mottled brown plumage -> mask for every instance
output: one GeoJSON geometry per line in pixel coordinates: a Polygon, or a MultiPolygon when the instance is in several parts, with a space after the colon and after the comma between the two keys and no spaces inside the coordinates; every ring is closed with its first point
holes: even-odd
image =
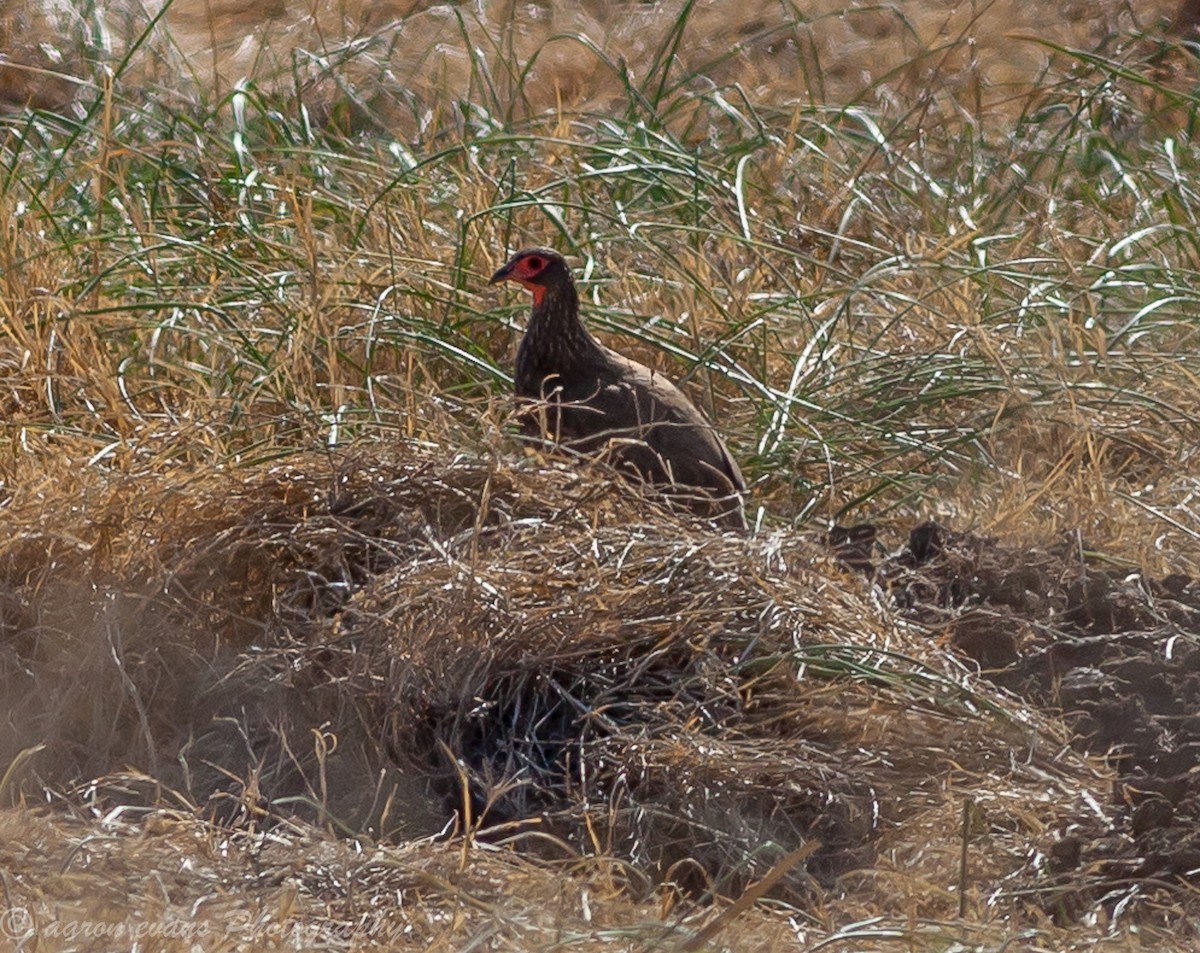
{"type": "Polygon", "coordinates": [[[600,344],[585,328],[579,316],[579,300],[568,265],[558,253],[544,247],[521,250],[491,277],[491,284],[513,279],[533,293],[533,311],[517,355],[515,385],[517,396],[538,401],[538,412],[526,416],[526,431],[552,439],[577,453],[606,454],[619,468],[658,485],[686,501],[697,512],[730,526],[745,527],[742,499],[746,487],[737,466],[714,428],[673,383],[661,374],[600,344]]]}

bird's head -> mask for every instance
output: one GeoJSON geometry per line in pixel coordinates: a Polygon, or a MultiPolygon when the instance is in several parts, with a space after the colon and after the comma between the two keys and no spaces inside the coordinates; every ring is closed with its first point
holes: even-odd
{"type": "Polygon", "coordinates": [[[522,250],[513,255],[507,263],[492,275],[489,284],[510,280],[518,282],[532,293],[535,306],[541,303],[547,290],[571,283],[570,270],[564,258],[556,252],[547,248],[536,247],[522,250]]]}

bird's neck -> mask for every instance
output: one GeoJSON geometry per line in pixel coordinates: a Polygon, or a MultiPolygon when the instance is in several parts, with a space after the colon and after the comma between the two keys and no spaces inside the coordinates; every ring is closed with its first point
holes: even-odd
{"type": "Polygon", "coordinates": [[[540,392],[543,378],[551,374],[570,375],[589,360],[595,362],[603,353],[602,347],[589,333],[580,319],[578,294],[573,283],[539,289],[540,295],[536,294],[529,324],[518,353],[518,385],[532,389],[534,393],[540,392]]]}

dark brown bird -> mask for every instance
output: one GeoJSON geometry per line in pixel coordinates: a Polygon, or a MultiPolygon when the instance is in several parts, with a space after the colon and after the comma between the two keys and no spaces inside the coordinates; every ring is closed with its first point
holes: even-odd
{"type": "Polygon", "coordinates": [[[554,250],[530,247],[518,252],[490,278],[492,284],[508,280],[519,282],[533,294],[532,314],[517,353],[515,383],[517,396],[538,401],[539,412],[528,414],[524,424],[528,433],[552,439],[577,453],[606,453],[620,469],[652,482],[685,501],[694,511],[729,526],[745,528],[742,498],[745,488],[743,476],[714,428],[680,390],[663,375],[598,343],[580,320],[578,295],[566,260],[554,250]]]}

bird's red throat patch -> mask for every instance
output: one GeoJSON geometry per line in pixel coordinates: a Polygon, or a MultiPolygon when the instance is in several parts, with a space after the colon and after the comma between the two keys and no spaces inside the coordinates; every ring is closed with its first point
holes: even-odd
{"type": "Polygon", "coordinates": [[[546,291],[545,287],[523,279],[516,279],[528,290],[530,291],[533,297],[533,302],[535,307],[540,305],[545,295],[546,291]]]}

